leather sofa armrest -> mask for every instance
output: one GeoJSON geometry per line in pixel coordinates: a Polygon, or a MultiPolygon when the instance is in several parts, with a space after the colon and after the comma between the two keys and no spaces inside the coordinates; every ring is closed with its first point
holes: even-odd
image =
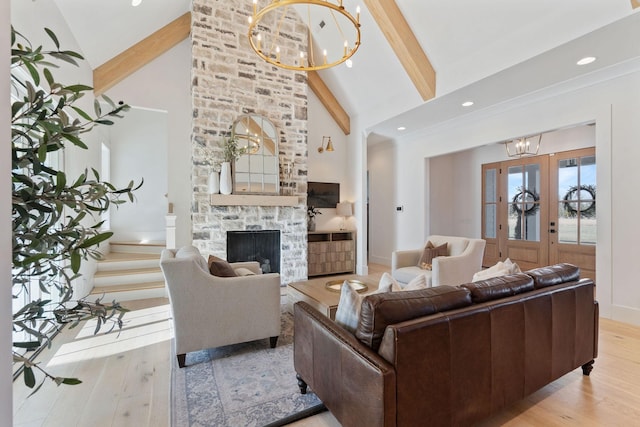
{"type": "Polygon", "coordinates": [[[392,251],[392,272],[399,268],[413,266],[417,266],[423,251],[422,249],[414,249],[416,250],[392,251]]]}
{"type": "Polygon", "coordinates": [[[297,373],[311,388],[343,426],[395,426],[396,414],[396,374],[393,366],[343,328],[304,302],[299,302],[294,305],[294,366],[297,373]]]}

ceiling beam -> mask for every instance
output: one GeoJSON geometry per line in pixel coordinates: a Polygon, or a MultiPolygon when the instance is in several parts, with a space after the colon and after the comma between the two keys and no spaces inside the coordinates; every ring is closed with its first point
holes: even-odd
{"type": "Polygon", "coordinates": [[[436,85],[436,73],[430,62],[394,0],[363,0],[366,6],[393,49],[396,55],[424,101],[435,97],[436,85]]]}
{"type": "Polygon", "coordinates": [[[631,5],[633,9],[640,7],[640,0],[631,0],[631,5]]]}
{"type": "Polygon", "coordinates": [[[183,15],[103,64],[96,68],[93,72],[94,95],[99,96],[110,88],[167,51],[189,36],[191,28],[191,13],[187,12],[183,15]]]}
{"type": "Polygon", "coordinates": [[[329,113],[333,118],[346,136],[350,134],[350,117],[342,107],[338,101],[316,71],[307,71],[307,77],[308,85],[309,87],[319,99],[329,113]]]}

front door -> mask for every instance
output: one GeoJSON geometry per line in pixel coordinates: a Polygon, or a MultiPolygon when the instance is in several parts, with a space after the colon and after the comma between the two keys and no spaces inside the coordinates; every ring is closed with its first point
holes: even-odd
{"type": "Polygon", "coordinates": [[[595,278],[596,240],[596,167],[595,148],[581,150],[559,153],[550,158],[552,175],[550,180],[551,186],[550,220],[549,259],[550,263],[567,262],[581,267],[581,276],[595,278]]]}
{"type": "Polygon", "coordinates": [[[487,243],[483,266],[488,267],[494,265],[497,261],[509,258],[524,270],[560,262],[567,262],[580,266],[583,277],[595,277],[595,242],[596,230],[595,207],[595,149],[585,149],[482,165],[483,185],[482,234],[487,243]]]}

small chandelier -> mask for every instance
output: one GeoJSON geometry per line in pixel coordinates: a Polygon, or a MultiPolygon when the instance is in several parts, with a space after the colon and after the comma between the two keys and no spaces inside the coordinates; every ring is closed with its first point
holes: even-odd
{"type": "Polygon", "coordinates": [[[255,53],[268,63],[285,69],[303,71],[311,71],[329,68],[340,64],[346,61],[350,65],[350,59],[360,46],[360,6],[357,7],[355,17],[344,8],[342,0],[273,0],[266,6],[258,11],[258,0],[253,0],[253,14],[249,19],[248,37],[251,46],[255,53]],[[289,35],[281,34],[282,26],[286,21],[289,5],[298,10],[300,16],[306,16],[306,29],[308,37],[308,46],[299,46],[289,35]],[[312,35],[313,29],[317,31],[333,31],[322,39],[332,40],[332,46],[320,46],[322,51],[314,52],[312,35]],[[321,19],[316,26],[312,26],[311,19],[311,11],[313,7],[315,17],[321,19]],[[302,9],[306,4],[306,11],[302,9]]]}
{"type": "Polygon", "coordinates": [[[533,156],[537,155],[539,148],[542,134],[530,137],[524,137],[509,141],[504,142],[506,151],[508,156],[514,158],[519,158],[527,156],[533,156]]]}

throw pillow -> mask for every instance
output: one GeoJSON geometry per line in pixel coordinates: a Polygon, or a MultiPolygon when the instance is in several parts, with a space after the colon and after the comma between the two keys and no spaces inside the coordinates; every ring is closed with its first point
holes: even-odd
{"type": "MultiPolygon", "coordinates": [[[[345,281],[341,288],[341,293],[335,317],[335,322],[340,325],[348,331],[354,334],[358,324],[362,302],[364,295],[358,293],[355,288],[351,286],[349,282],[345,281]]],[[[379,287],[376,291],[367,295],[390,292],[392,287],[392,283],[387,284],[379,287]]]]}
{"type": "Polygon", "coordinates": [[[447,243],[443,243],[442,245],[435,247],[431,241],[428,241],[424,249],[421,257],[417,266],[423,269],[431,270],[432,260],[439,256],[448,256],[447,243]]]}
{"type": "Polygon", "coordinates": [[[394,292],[415,290],[428,288],[427,281],[425,275],[421,274],[413,279],[408,283],[404,285],[401,284],[395,279],[386,271],[381,277],[378,287],[379,289],[384,287],[391,286],[391,291],[394,292]]]}
{"type": "Polygon", "coordinates": [[[235,269],[234,270],[237,276],[246,276],[255,275],[257,274],[247,268],[241,267],[239,267],[235,269]]]}
{"type": "Polygon", "coordinates": [[[209,270],[211,274],[220,277],[236,277],[237,275],[233,268],[227,261],[215,256],[209,255],[208,262],[209,270]]]}

